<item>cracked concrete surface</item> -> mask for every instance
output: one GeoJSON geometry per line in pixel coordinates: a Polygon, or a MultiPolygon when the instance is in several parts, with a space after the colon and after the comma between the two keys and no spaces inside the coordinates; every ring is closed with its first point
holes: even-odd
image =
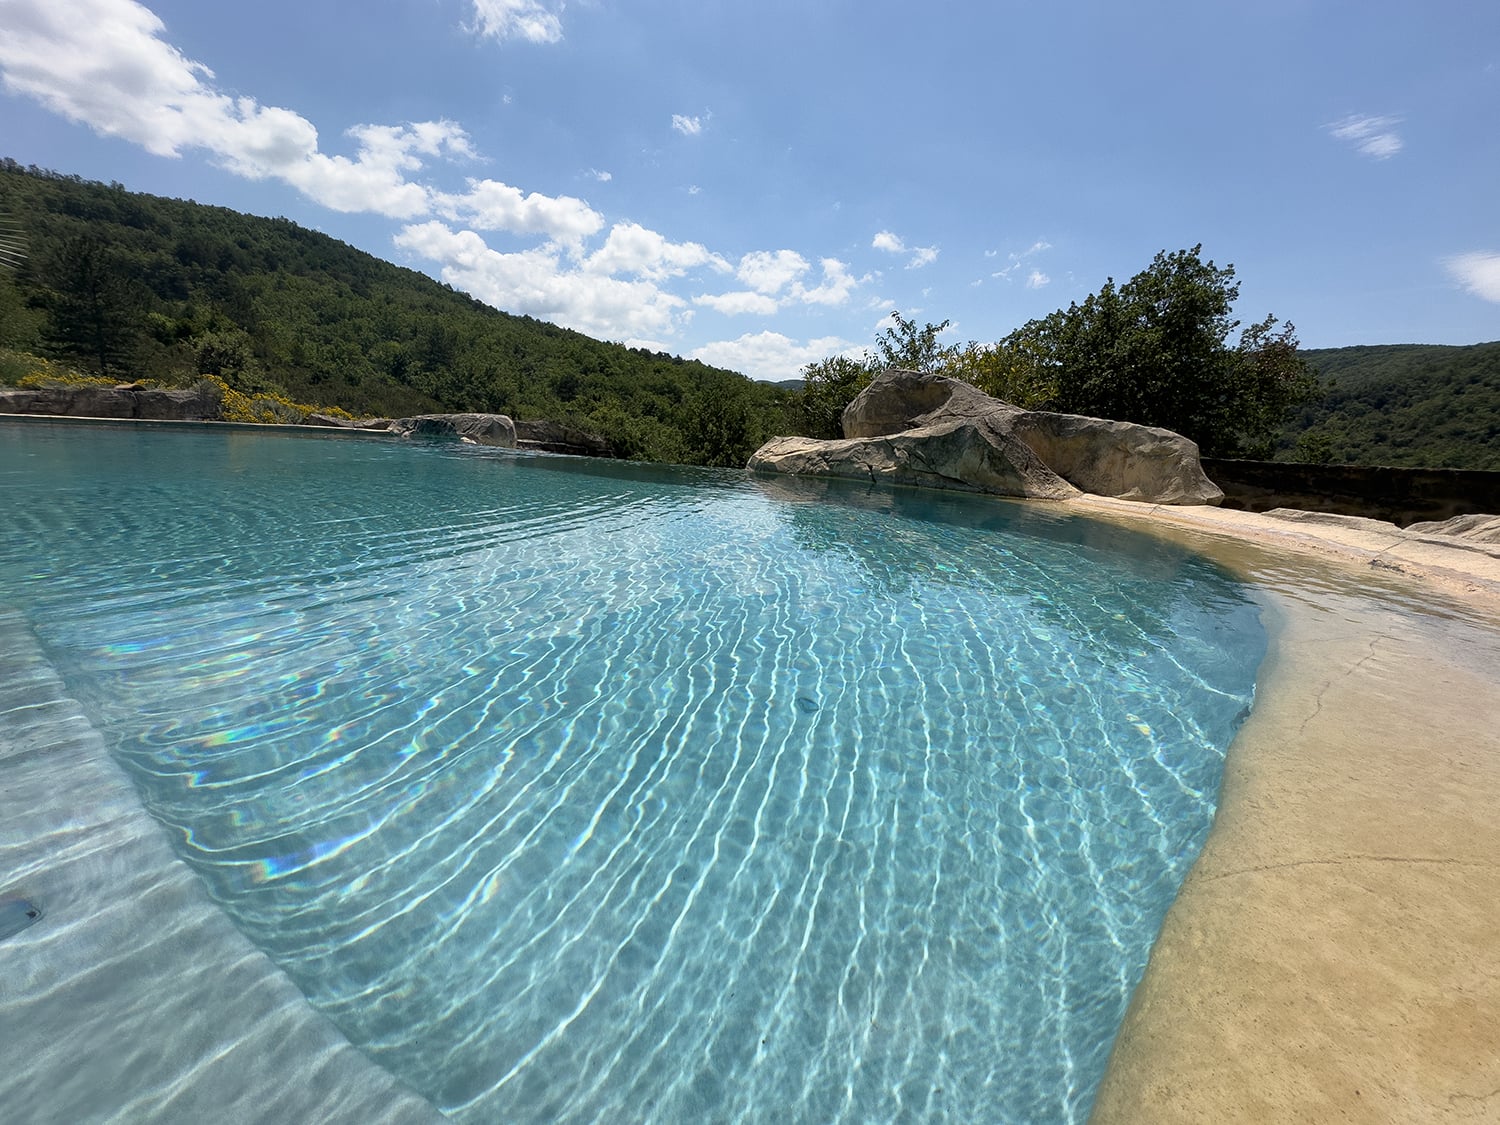
{"type": "Polygon", "coordinates": [[[1251,715],[1230,751],[1215,828],[1168,916],[1119,1038],[1095,1107],[1094,1122],[1500,1122],[1500,754],[1500,555],[1348,529],[1309,529],[1246,513],[1173,509],[1163,518],[1090,500],[1085,506],[1194,546],[1257,584],[1274,640],[1251,715]]]}

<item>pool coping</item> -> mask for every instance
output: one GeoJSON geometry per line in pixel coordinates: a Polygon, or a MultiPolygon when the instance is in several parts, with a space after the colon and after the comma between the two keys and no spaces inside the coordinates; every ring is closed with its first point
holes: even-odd
{"type": "Polygon", "coordinates": [[[1500,942],[1492,914],[1500,893],[1500,696],[1500,548],[1449,543],[1361,521],[1314,522],[1223,509],[1150,507],[1091,497],[1067,503],[1082,511],[1189,545],[1252,583],[1264,605],[1273,641],[1250,716],[1229,750],[1216,822],[1163,924],[1119,1035],[1090,1120],[1098,1123],[1323,1121],[1492,1122],[1500,1112],[1500,942]],[[1313,595],[1297,593],[1303,578],[1318,583],[1313,595]]]}

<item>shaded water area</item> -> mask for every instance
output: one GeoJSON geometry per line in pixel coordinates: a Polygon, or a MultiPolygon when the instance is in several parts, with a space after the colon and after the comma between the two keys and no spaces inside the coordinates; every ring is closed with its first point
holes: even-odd
{"type": "Polygon", "coordinates": [[[1226,746],[1248,709],[1265,641],[1254,600],[1221,570],[1181,548],[1041,505],[499,452],[468,447],[228,431],[0,424],[0,479],[9,505],[0,546],[0,584],[184,858],[233,920],[354,1043],[454,1118],[475,1121],[1075,1121],[1083,1118],[1160,920],[1210,826],[1226,746]]]}

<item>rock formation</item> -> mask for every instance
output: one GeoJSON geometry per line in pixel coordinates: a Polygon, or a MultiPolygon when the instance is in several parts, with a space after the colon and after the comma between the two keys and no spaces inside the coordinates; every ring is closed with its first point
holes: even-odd
{"type": "Polygon", "coordinates": [[[508,416],[496,414],[470,413],[422,415],[394,420],[389,424],[390,431],[404,437],[455,437],[483,445],[510,448],[517,447],[516,427],[508,416]]]}
{"type": "Polygon", "coordinates": [[[1469,514],[1454,517],[1444,521],[1430,521],[1411,524],[1406,530],[1412,534],[1450,536],[1478,543],[1500,545],[1500,516],[1485,514],[1469,514]]]}
{"type": "Polygon", "coordinates": [[[387,418],[364,418],[350,419],[318,412],[312,412],[300,424],[307,426],[329,428],[389,431],[393,420],[387,418]]]}
{"type": "Polygon", "coordinates": [[[773,438],[751,456],[749,469],[800,475],[830,476],[1044,499],[1068,499],[1080,491],[1048,468],[1019,440],[1002,438],[980,423],[949,421],[885,436],[831,440],[790,437],[773,438]]]}
{"type": "Polygon", "coordinates": [[[134,384],[121,384],[116,386],[96,385],[59,386],[30,389],[0,389],[0,413],[31,414],[85,418],[200,421],[217,419],[220,415],[220,400],[217,390],[205,387],[177,390],[150,388],[134,384]]]}
{"type": "Polygon", "coordinates": [[[609,458],[615,457],[615,452],[607,441],[598,436],[561,423],[538,420],[515,422],[516,443],[519,448],[561,453],[609,458]]]}
{"type": "Polygon", "coordinates": [[[774,438],[753,455],[748,466],[753,470],[868,479],[1032,498],[1063,499],[1083,492],[1145,502],[1171,504],[1217,504],[1224,494],[1202,473],[1196,445],[1180,435],[1154,427],[1047,412],[1028,411],[993,398],[967,384],[940,376],[893,369],[883,372],[844,410],[844,440],[825,441],[803,438],[774,438]]]}

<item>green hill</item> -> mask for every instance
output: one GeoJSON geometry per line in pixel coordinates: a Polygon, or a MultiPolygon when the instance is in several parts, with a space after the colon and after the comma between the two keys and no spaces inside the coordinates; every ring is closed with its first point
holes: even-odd
{"type": "MultiPolygon", "coordinates": [[[[399,415],[443,410],[501,412],[520,419],[547,418],[599,433],[624,455],[656,460],[739,466],[771,434],[804,432],[799,379],[772,385],[679,357],[600,341],[544,322],[495,310],[415,271],[394,265],[291,222],[143,194],[0,160],[0,347],[67,362],[88,373],[185,385],[209,373],[248,394],[274,394],[362,414],[399,415]]],[[[1400,345],[1304,351],[1323,383],[1324,396],[1300,410],[1283,432],[1276,458],[1334,463],[1500,469],[1500,342],[1461,347],[1400,345]]]]}
{"type": "Polygon", "coordinates": [[[0,160],[0,214],[8,246],[22,239],[25,253],[13,269],[0,270],[0,346],[71,363],[87,373],[186,384],[212,373],[245,393],[281,393],[298,401],[338,406],[360,414],[397,415],[439,411],[484,411],[572,423],[605,437],[624,455],[668,461],[741,466],[766,435],[786,431],[782,413],[794,393],[691,360],[597,340],[532,318],[500,312],[431,279],[281,218],[262,218],[21,166],[0,160]]]}
{"type": "Polygon", "coordinates": [[[1500,470],[1500,341],[1466,346],[1394,345],[1309,350],[1303,353],[1318,373],[1325,394],[1301,409],[1284,432],[1276,459],[1364,465],[1500,470]]]}

